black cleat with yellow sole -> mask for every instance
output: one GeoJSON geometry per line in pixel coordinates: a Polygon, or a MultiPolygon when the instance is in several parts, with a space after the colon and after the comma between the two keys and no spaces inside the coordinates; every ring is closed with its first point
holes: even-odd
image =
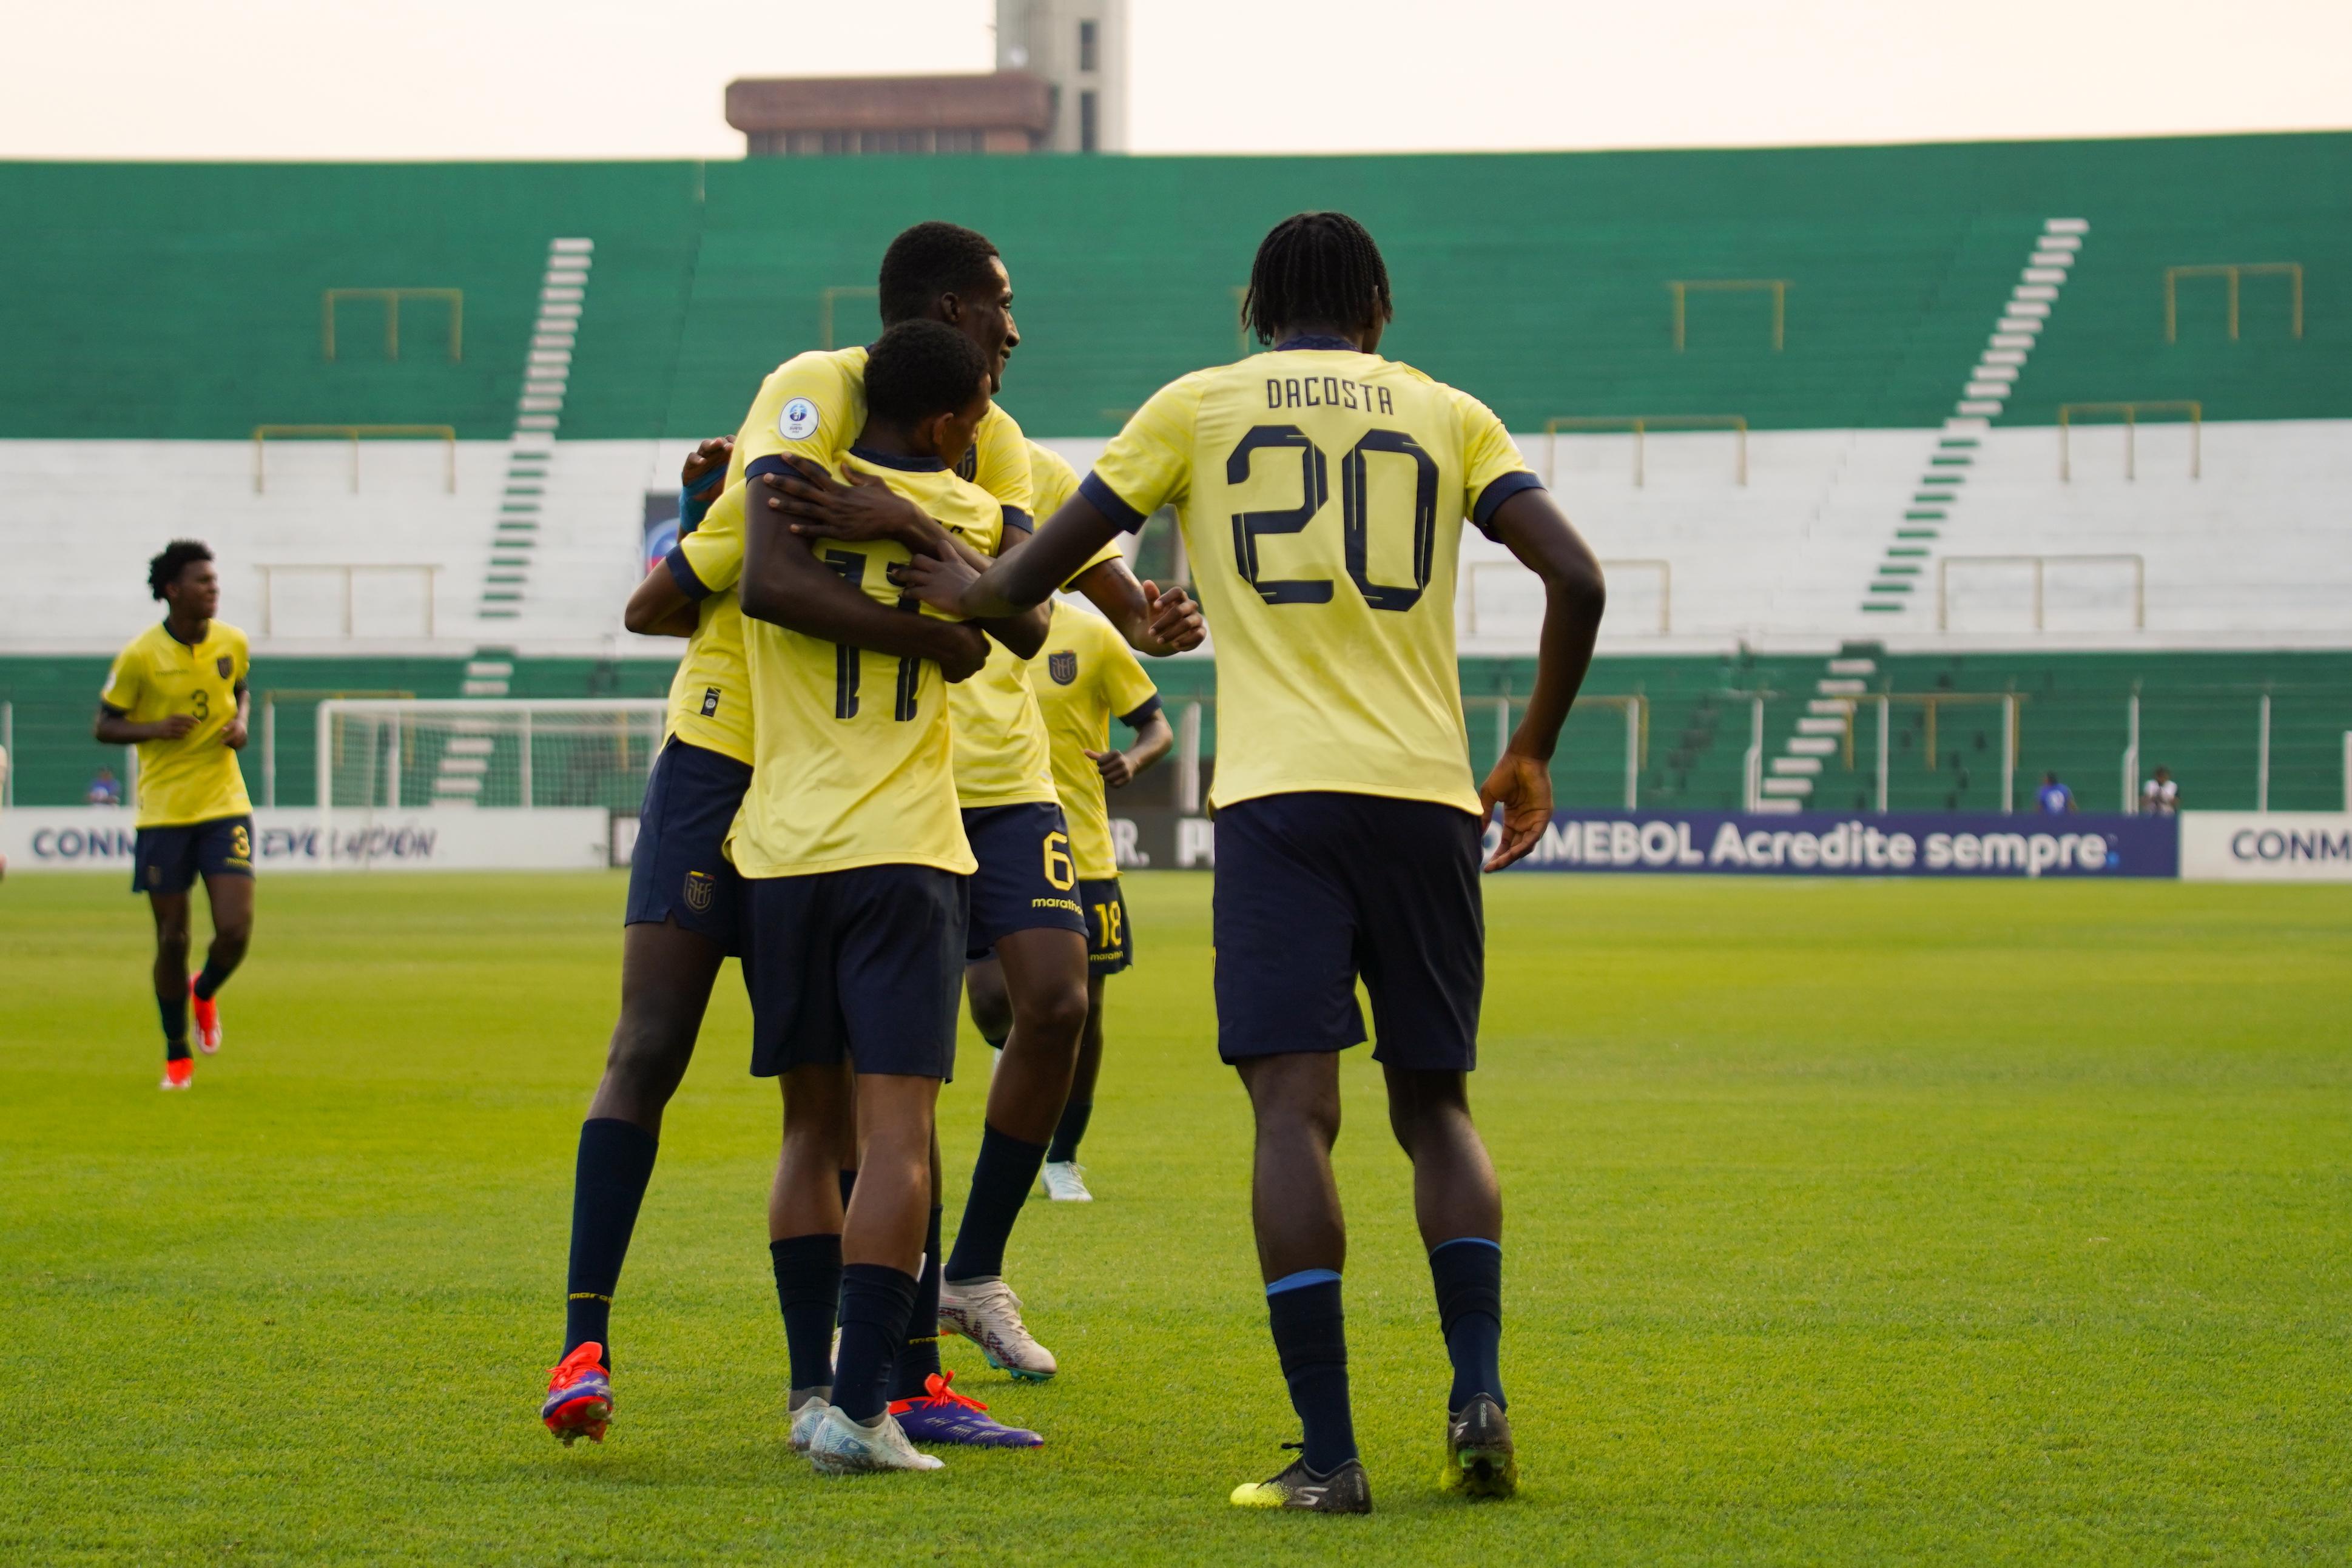
{"type": "Polygon", "coordinates": [[[1235,1487],[1229,1499],[1234,1506],[1338,1513],[1370,1513],[1372,1509],[1368,1477],[1360,1459],[1351,1458],[1327,1474],[1318,1474],[1307,1466],[1302,1456],[1271,1479],[1235,1487]]]}
{"type": "Polygon", "coordinates": [[[1517,1491],[1517,1469],[1511,1429],[1504,1410],[1490,1396],[1479,1395],[1447,1419],[1445,1463],[1440,1484],[1444,1490],[1469,1497],[1509,1497],[1517,1491]]]}

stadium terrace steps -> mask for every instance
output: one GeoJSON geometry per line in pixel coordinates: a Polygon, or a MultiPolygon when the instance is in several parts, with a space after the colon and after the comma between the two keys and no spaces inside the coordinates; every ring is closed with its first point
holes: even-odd
{"type": "MultiPolygon", "coordinates": [[[[1642,697],[1638,799],[1646,807],[1735,810],[1742,801],[1753,695],[1764,695],[1767,758],[1818,760],[1802,799],[1806,810],[1869,810],[1875,801],[1876,695],[1891,691],[1890,805],[1894,810],[2000,810],[2000,696],[2019,697],[2015,807],[2027,810],[2042,772],[2058,771],[2088,810],[2116,809],[2133,696],[2138,699],[2140,777],[2166,763],[2198,807],[2245,810],[2255,804],[2260,703],[2266,693],[2272,705],[2271,807],[2279,810],[2344,808],[2343,736],[2352,728],[2352,652],[2168,653],[2163,652],[1911,653],[1857,644],[1832,660],[1759,655],[1601,655],[1565,731],[1553,768],[1559,800],[1576,805],[1622,804],[1628,723],[1617,698],[1642,697]],[[1863,691],[1821,695],[1823,680],[1862,681],[1863,691]],[[1829,741],[1828,749],[1795,750],[1797,738],[1829,741]],[[1854,711],[1850,750],[1842,716],[1850,701],[1854,711]],[[1797,727],[1829,717],[1839,733],[1797,727]]],[[[264,761],[274,749],[280,804],[308,805],[314,787],[314,705],[325,695],[457,697],[502,680],[512,697],[661,697],[672,664],[648,658],[540,657],[483,650],[476,658],[257,656],[254,671],[257,732],[243,760],[256,800],[266,800],[264,761]]],[[[121,759],[88,738],[105,658],[0,656],[0,702],[11,705],[16,799],[29,805],[78,803],[95,768],[121,759]]],[[[1465,659],[1462,681],[1473,770],[1482,776],[1499,750],[1498,701],[1516,721],[1534,681],[1532,659],[1465,659]]],[[[1214,695],[1213,667],[1205,660],[1155,661],[1150,670],[1171,710],[1214,695]]],[[[1214,703],[1204,713],[1204,745],[1214,756],[1214,703]]]]}
{"type": "Polygon", "coordinates": [[[584,318],[563,401],[566,434],[584,440],[685,438],[734,427],[761,374],[794,350],[870,334],[875,258],[906,221],[944,210],[991,233],[1013,267],[1027,338],[1015,361],[1009,404],[1038,433],[1102,434],[1164,380],[1235,352],[1234,290],[1267,221],[1301,207],[1348,206],[1381,238],[1401,306],[1389,350],[1482,395],[1517,430],[1562,415],[1741,413],[1754,429],[1936,429],[2050,214],[2085,217],[2098,236],[2067,281],[2064,317],[2034,348],[2031,390],[2004,405],[2000,424],[2049,424],[2060,402],[2199,397],[2214,419],[2352,418],[2352,318],[2341,309],[2343,259],[2352,249],[2352,136],[2324,134],[1903,147],[1366,158],[762,159],[717,164],[196,165],[0,163],[0,204],[32,220],[1,234],[0,438],[240,440],[264,423],[435,423],[467,440],[502,440],[523,387],[550,237],[594,239],[597,310],[584,318]],[[2171,338],[2163,330],[2166,268],[2231,263],[2300,263],[2307,288],[2298,339],[2284,274],[2242,278],[2238,336],[2229,336],[2219,275],[2179,279],[2171,338]],[[382,302],[360,294],[322,311],[326,290],[451,289],[462,296],[463,338],[450,352],[446,304],[410,301],[393,357],[382,302]],[[1679,347],[1670,284],[1780,283],[1778,342],[1771,290],[1685,289],[1679,347]]]}

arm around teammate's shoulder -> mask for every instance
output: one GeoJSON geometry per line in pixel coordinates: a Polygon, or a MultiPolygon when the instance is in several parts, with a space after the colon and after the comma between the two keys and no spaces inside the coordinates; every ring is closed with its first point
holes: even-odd
{"type": "Polygon", "coordinates": [[[1599,561],[1547,491],[1532,485],[1506,498],[1487,521],[1487,531],[1542,580],[1546,601],[1534,691],[1507,747],[1481,788],[1482,808],[1502,807],[1504,837],[1485,869],[1497,871],[1525,856],[1539,840],[1553,813],[1549,767],[1560,729],[1588,670],[1606,602],[1605,579],[1599,561]]]}
{"type": "Polygon", "coordinates": [[[949,682],[960,682],[976,673],[987,657],[987,638],[976,626],[904,612],[876,601],[814,558],[805,541],[796,537],[778,516],[755,512],[748,518],[739,601],[742,614],[817,638],[889,655],[929,659],[939,664],[949,682]]]}

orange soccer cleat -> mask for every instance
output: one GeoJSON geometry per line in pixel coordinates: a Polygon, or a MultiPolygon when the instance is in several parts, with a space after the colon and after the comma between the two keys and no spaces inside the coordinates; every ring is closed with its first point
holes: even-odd
{"type": "Polygon", "coordinates": [[[586,1342],[572,1350],[550,1373],[549,1394],[541,1413],[544,1425],[568,1448],[582,1435],[601,1445],[614,1405],[608,1375],[602,1364],[603,1346],[598,1342],[586,1342]]]}
{"type": "Polygon", "coordinates": [[[192,1088],[194,1061],[192,1058],[182,1058],[177,1060],[167,1060],[163,1077],[159,1086],[163,1091],[186,1090],[192,1088]]]}
{"type": "Polygon", "coordinates": [[[195,977],[190,977],[190,991],[193,1019],[197,1046],[206,1055],[216,1053],[221,1047],[223,1032],[219,1018],[217,998],[207,1000],[196,997],[194,993],[195,977]]]}

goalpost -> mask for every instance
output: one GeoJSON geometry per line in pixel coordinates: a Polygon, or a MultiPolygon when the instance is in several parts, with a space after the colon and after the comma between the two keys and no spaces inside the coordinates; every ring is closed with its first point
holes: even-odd
{"type": "Polygon", "coordinates": [[[339,813],[404,812],[421,810],[513,810],[593,807],[635,815],[666,730],[667,703],[661,699],[337,699],[320,702],[316,716],[316,801],[324,827],[339,813]]]}

